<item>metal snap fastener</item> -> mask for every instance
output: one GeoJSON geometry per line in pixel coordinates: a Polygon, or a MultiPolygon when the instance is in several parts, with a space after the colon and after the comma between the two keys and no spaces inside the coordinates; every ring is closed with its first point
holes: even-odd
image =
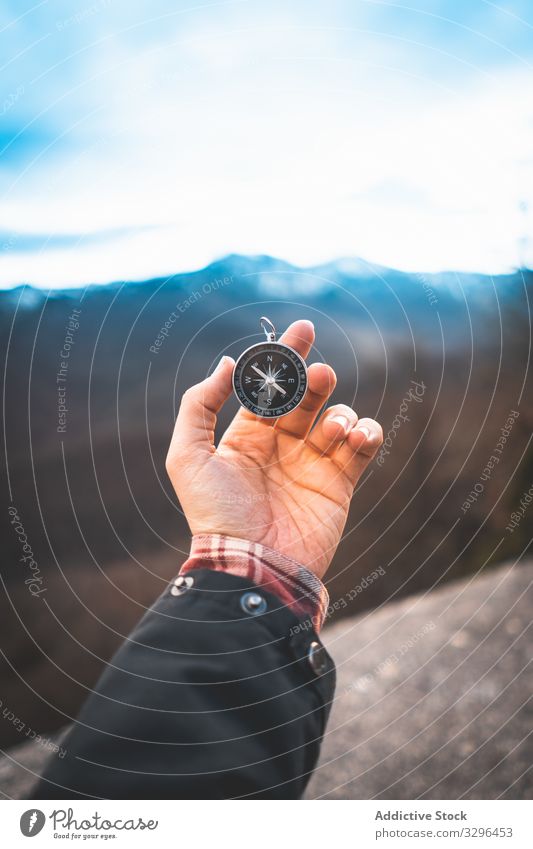
{"type": "Polygon", "coordinates": [[[194,584],[194,578],[188,575],[186,576],[178,576],[175,580],[170,590],[171,595],[176,596],[181,596],[191,588],[194,584]]]}
{"type": "Polygon", "coordinates": [[[310,645],[308,652],[308,661],[314,673],[319,676],[325,673],[328,668],[328,660],[325,648],[317,641],[313,641],[310,645]]]}
{"type": "Polygon", "coordinates": [[[242,609],[249,615],[259,615],[265,612],[267,608],[267,602],[262,596],[254,592],[248,592],[241,597],[240,602],[242,609]]]}

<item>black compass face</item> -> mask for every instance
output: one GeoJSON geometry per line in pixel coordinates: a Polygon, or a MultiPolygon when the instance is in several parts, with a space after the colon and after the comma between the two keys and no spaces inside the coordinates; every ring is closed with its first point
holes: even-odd
{"type": "Polygon", "coordinates": [[[291,412],[303,399],[307,385],[306,366],[301,357],[292,349],[280,343],[266,342],[253,346],[245,351],[236,362],[233,377],[234,390],[241,404],[256,415],[262,417],[279,417],[291,412]]]}

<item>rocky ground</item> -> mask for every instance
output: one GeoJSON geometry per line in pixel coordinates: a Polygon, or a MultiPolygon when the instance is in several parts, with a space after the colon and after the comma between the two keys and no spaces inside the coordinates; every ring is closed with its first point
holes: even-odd
{"type": "Polygon", "coordinates": [[[370,798],[423,799],[530,798],[533,793],[533,749],[530,736],[533,730],[533,683],[531,627],[533,608],[533,562],[494,570],[484,576],[456,583],[430,594],[415,596],[353,620],[338,623],[325,632],[325,640],[338,666],[338,686],[320,762],[307,790],[309,798],[370,798]]]}
{"type": "MultiPolygon", "coordinates": [[[[307,798],[396,798],[401,799],[530,798],[533,793],[533,752],[530,737],[533,730],[533,712],[530,626],[533,612],[533,562],[500,568],[430,593],[415,596],[352,619],[340,621],[324,631],[324,639],[338,666],[337,692],[318,767],[308,787],[307,798]]],[[[26,798],[50,754],[50,737],[46,743],[27,742],[8,750],[0,760],[0,791],[3,798],[26,798]]],[[[51,741],[59,744],[62,738],[56,735],[51,741]]]]}

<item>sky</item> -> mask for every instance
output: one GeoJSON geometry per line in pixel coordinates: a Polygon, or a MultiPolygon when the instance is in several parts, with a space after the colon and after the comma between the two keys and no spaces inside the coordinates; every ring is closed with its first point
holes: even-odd
{"type": "Polygon", "coordinates": [[[199,268],[228,253],[269,254],[306,267],[348,256],[409,271],[476,271],[495,274],[533,263],[533,241],[529,240],[533,218],[533,3],[527,0],[494,3],[487,0],[409,0],[405,3],[362,0],[233,0],[227,2],[91,0],[0,0],[0,288],[27,283],[48,288],[118,280],[136,280],[199,268]]]}

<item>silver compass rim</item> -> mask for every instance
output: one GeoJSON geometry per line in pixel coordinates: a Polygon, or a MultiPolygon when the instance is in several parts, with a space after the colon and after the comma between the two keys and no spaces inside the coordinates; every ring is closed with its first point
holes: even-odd
{"type": "Polygon", "coordinates": [[[292,347],[277,340],[272,342],[267,341],[255,343],[244,350],[236,359],[232,374],[232,386],[234,394],[241,407],[251,413],[258,418],[274,421],[288,415],[298,408],[303,401],[308,389],[308,370],[307,365],[303,357],[292,347]],[[254,412],[245,404],[241,400],[238,396],[235,384],[235,375],[239,361],[250,351],[257,347],[264,347],[268,345],[281,347],[292,352],[300,361],[305,372],[306,384],[301,400],[288,411],[274,416],[262,415],[254,412]]]}

